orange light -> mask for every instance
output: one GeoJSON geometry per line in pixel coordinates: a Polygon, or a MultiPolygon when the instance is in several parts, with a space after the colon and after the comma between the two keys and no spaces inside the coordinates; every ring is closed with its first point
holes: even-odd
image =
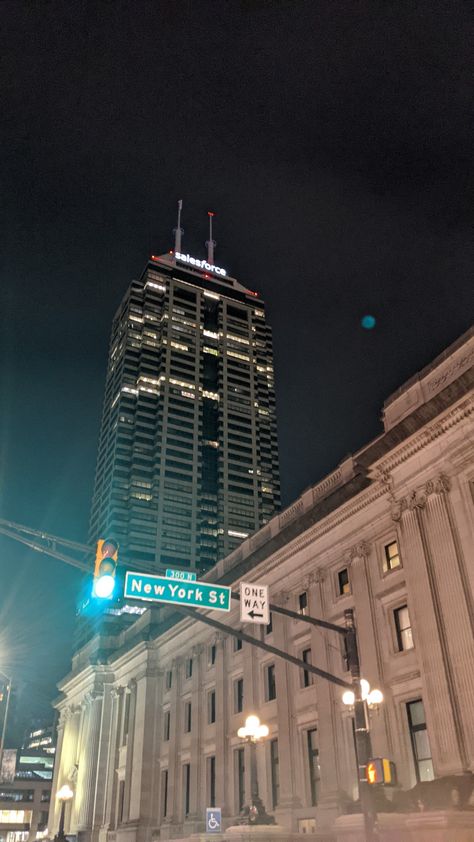
{"type": "Polygon", "coordinates": [[[208,216],[214,217],[213,216],[216,214],[213,212],[208,211],[208,216]]]}
{"type": "Polygon", "coordinates": [[[367,777],[369,784],[373,784],[377,782],[377,771],[376,764],[372,762],[367,765],[367,777]]]}

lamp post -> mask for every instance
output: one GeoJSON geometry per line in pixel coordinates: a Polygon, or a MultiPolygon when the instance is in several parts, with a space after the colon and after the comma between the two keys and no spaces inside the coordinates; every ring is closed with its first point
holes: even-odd
{"type": "Polygon", "coordinates": [[[9,709],[11,690],[12,682],[10,678],[0,671],[0,676],[6,684],[7,696],[0,740],[0,769],[3,758],[3,754],[6,731],[7,721],[9,709]]]}
{"type": "Polygon", "coordinates": [[[251,792],[250,804],[242,809],[242,814],[247,823],[252,824],[259,824],[266,825],[275,823],[274,817],[267,814],[263,803],[259,795],[258,786],[257,767],[256,748],[257,742],[263,738],[268,736],[269,731],[268,726],[261,724],[258,716],[251,715],[246,718],[245,725],[238,729],[237,736],[249,744],[250,754],[250,770],[251,792]]]}
{"type": "Polygon", "coordinates": [[[351,674],[353,690],[349,690],[344,693],[342,699],[344,704],[353,708],[354,712],[355,738],[357,761],[359,794],[361,806],[364,817],[364,826],[366,842],[378,842],[379,838],[377,826],[377,814],[371,787],[367,779],[366,769],[372,753],[369,725],[368,708],[376,708],[383,700],[383,694],[378,688],[371,691],[369,683],[360,677],[360,667],[357,641],[353,610],[348,608],[345,612],[347,660],[351,674]]]}
{"type": "Polygon", "coordinates": [[[65,783],[56,794],[56,797],[61,804],[61,809],[58,833],[54,837],[54,842],[63,842],[66,838],[64,833],[65,811],[66,803],[71,800],[74,794],[70,787],[65,783]]]}

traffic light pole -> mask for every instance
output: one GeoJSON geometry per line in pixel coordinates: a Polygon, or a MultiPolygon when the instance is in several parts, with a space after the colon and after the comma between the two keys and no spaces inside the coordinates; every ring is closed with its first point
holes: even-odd
{"type": "Polygon", "coordinates": [[[348,664],[352,680],[352,690],[354,694],[354,705],[355,737],[357,761],[359,796],[364,819],[364,826],[366,842],[379,842],[379,836],[377,826],[377,815],[374,800],[374,795],[367,778],[367,765],[372,755],[372,751],[368,719],[367,703],[362,698],[362,693],[360,679],[360,665],[356,632],[353,609],[348,609],[344,611],[346,627],[346,644],[348,664]]]}

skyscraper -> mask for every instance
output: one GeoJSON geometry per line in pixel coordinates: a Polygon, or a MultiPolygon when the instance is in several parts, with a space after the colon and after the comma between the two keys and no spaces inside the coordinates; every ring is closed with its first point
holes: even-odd
{"type": "Polygon", "coordinates": [[[279,506],[280,496],[271,331],[265,320],[265,304],[257,292],[249,290],[214,263],[212,233],[207,262],[181,252],[180,230],[174,253],[151,257],[140,279],[131,283],[113,320],[90,530],[91,541],[110,533],[120,542],[122,555],[132,562],[136,559],[150,566],[192,567],[204,572],[270,519],[279,506]]]}

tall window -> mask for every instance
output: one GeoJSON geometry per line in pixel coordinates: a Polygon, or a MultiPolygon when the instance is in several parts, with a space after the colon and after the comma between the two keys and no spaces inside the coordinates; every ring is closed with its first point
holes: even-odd
{"type": "Polygon", "coordinates": [[[311,797],[311,805],[316,807],[318,799],[318,790],[320,777],[319,752],[317,745],[317,729],[315,728],[307,731],[307,745],[309,768],[309,774],[311,797]]]}
{"type": "Polygon", "coordinates": [[[189,815],[190,807],[190,765],[191,764],[187,763],[183,765],[183,808],[185,816],[189,815]]]}
{"type": "Polygon", "coordinates": [[[397,541],[394,541],[384,546],[384,560],[383,567],[385,573],[396,568],[400,566],[401,564],[400,556],[397,541]]]}
{"type": "Polygon", "coordinates": [[[272,804],[274,809],[279,804],[279,789],[280,785],[279,780],[279,762],[278,743],[278,739],[273,739],[270,743],[271,776],[272,796],[272,804]]]}
{"type": "Polygon", "coordinates": [[[300,593],[298,597],[298,613],[301,615],[308,615],[308,605],[307,592],[305,591],[300,593]]]}
{"type": "Polygon", "coordinates": [[[234,652],[242,650],[243,643],[242,639],[235,637],[233,638],[234,642],[234,652]]]}
{"type": "Polygon", "coordinates": [[[184,729],[187,734],[191,731],[192,719],[192,706],[190,701],[185,702],[184,715],[184,729]]]}
{"type": "Polygon", "coordinates": [[[125,784],[124,780],[119,781],[118,804],[118,824],[122,823],[124,818],[124,800],[125,784]]]}
{"type": "Polygon", "coordinates": [[[265,634],[267,635],[271,634],[273,630],[272,619],[272,612],[270,612],[269,617],[269,622],[265,629],[265,634]]]}
{"type": "Polygon", "coordinates": [[[245,751],[243,747],[235,750],[234,756],[237,797],[238,811],[239,813],[241,811],[245,803],[245,751]]]}
{"type": "Polygon", "coordinates": [[[168,769],[162,771],[161,780],[161,815],[164,819],[167,815],[168,809],[168,769]]]}
{"type": "Polygon", "coordinates": [[[172,671],[168,670],[166,673],[165,681],[165,685],[167,690],[171,689],[172,683],[172,671]]]}
{"type": "Polygon", "coordinates": [[[185,664],[185,675],[186,679],[188,679],[192,677],[193,667],[193,659],[191,658],[187,658],[185,664]]]}
{"type": "Polygon", "coordinates": [[[417,699],[407,704],[407,711],[416,777],[418,782],[434,780],[434,773],[431,752],[425,718],[424,706],[421,699],[417,699]]]}
{"type": "MultiPolygon", "coordinates": [[[[208,655],[208,660],[209,666],[211,666],[215,665],[216,659],[216,644],[213,644],[209,646],[208,655]]],[[[212,806],[214,805],[209,805],[212,806]]]]}
{"type": "Polygon", "coordinates": [[[164,715],[164,719],[163,736],[164,741],[169,741],[170,737],[170,711],[165,711],[164,715]]]}
{"type": "Polygon", "coordinates": [[[243,699],[244,685],[243,678],[238,678],[234,683],[234,713],[241,713],[243,710],[243,699]]]}
{"type": "Polygon", "coordinates": [[[398,649],[400,651],[405,651],[414,648],[412,629],[407,605],[404,605],[394,611],[394,616],[396,629],[398,649]]]}
{"type": "Polygon", "coordinates": [[[275,667],[276,665],[272,664],[265,668],[265,674],[266,680],[265,693],[266,701],[274,700],[276,697],[275,667]]]}
{"type": "MultiPolygon", "coordinates": [[[[216,719],[216,690],[211,690],[208,694],[208,723],[210,724],[215,723],[216,719]]],[[[213,804],[209,806],[214,806],[213,804]]]]}
{"type": "Polygon", "coordinates": [[[216,807],[215,799],[216,801],[216,758],[213,754],[213,756],[208,756],[206,761],[207,769],[207,777],[208,799],[208,807],[216,807]]]}
{"type": "Polygon", "coordinates": [[[338,573],[338,587],[339,595],[345,595],[350,594],[350,590],[349,573],[348,568],[342,568],[338,573]]]}
{"type": "MultiPolygon", "coordinates": [[[[303,670],[303,687],[309,687],[313,682],[313,674],[307,670],[303,670]]],[[[308,648],[302,651],[302,659],[306,664],[311,664],[311,648],[308,648]]]]}

